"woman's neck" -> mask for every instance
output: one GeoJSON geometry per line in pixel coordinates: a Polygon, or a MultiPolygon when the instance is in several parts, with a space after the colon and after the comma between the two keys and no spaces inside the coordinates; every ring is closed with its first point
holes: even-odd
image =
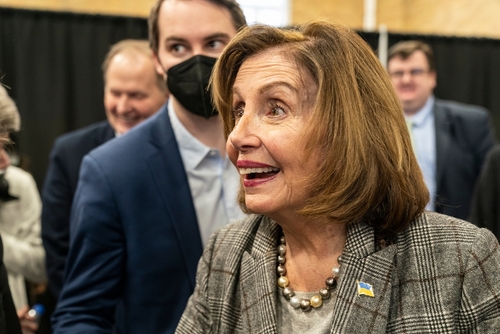
{"type": "Polygon", "coordinates": [[[332,268],[339,266],[338,257],[342,254],[347,236],[347,226],[343,225],[339,225],[329,221],[320,219],[307,219],[303,218],[292,223],[281,224],[285,238],[286,244],[286,261],[285,265],[290,285],[295,291],[316,291],[323,287],[326,278],[332,276],[332,268]]]}

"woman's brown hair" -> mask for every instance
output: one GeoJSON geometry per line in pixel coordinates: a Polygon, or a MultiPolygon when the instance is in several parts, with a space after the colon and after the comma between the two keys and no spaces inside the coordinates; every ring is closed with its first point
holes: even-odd
{"type": "MultiPolygon", "coordinates": [[[[232,87],[242,63],[249,58],[265,50],[276,48],[310,74],[316,82],[318,89],[306,143],[308,151],[319,153],[320,163],[318,170],[311,172],[308,182],[312,195],[298,213],[311,217],[327,216],[337,223],[348,224],[363,220],[376,227],[380,236],[390,236],[402,230],[418,215],[423,212],[429,196],[423,177],[413,152],[401,105],[388,75],[372,50],[357,33],[342,25],[321,21],[315,21],[293,29],[282,29],[261,25],[247,27],[238,33],[221,54],[215,67],[212,79],[213,100],[223,120],[226,138],[234,127],[234,118],[232,108],[232,87]]],[[[239,199],[244,208],[244,193],[239,199]]]]}

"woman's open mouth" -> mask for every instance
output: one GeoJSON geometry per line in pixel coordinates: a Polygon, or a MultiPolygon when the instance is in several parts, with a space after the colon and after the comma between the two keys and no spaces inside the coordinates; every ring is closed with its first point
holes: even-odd
{"type": "Polygon", "coordinates": [[[280,172],[280,168],[270,167],[265,167],[261,168],[239,168],[239,173],[244,176],[245,179],[249,180],[263,178],[268,178],[273,176],[280,172]]]}

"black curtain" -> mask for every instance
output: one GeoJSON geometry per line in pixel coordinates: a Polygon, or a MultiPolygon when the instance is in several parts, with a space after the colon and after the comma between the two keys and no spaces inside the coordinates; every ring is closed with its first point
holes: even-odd
{"type": "Polygon", "coordinates": [[[29,170],[33,175],[40,189],[46,172],[49,153],[55,138],[59,135],[95,122],[105,119],[103,104],[103,84],[101,64],[110,46],[120,40],[128,38],[147,38],[147,20],[142,18],[121,17],[24,10],[0,8],[0,76],[4,84],[10,87],[9,93],[16,102],[21,114],[22,129],[16,138],[17,149],[27,155],[30,161],[29,170]]]}
{"type": "MultiPolygon", "coordinates": [[[[100,66],[109,47],[117,41],[127,38],[147,38],[147,19],[138,18],[24,10],[0,8],[0,71],[3,83],[11,87],[10,94],[18,104],[22,119],[22,130],[17,137],[18,148],[31,159],[30,169],[40,188],[46,172],[48,157],[54,138],[61,134],[104,119],[103,98],[103,82],[100,66]]],[[[480,105],[488,108],[495,122],[497,134],[500,134],[500,39],[465,38],[421,35],[389,34],[389,47],[400,40],[419,39],[430,44],[434,50],[437,62],[438,85],[435,91],[436,97],[480,105]]],[[[374,49],[378,49],[378,33],[358,32],[374,49]]]]}

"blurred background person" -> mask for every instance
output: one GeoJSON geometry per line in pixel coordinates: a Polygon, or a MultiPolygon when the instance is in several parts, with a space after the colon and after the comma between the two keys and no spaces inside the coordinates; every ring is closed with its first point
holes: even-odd
{"type": "Polygon", "coordinates": [[[93,149],[113,138],[124,134],[130,129],[158,111],[165,102],[168,96],[167,88],[162,76],[156,73],[152,53],[147,40],[139,40],[127,39],[112,45],[103,62],[102,68],[104,79],[104,106],[107,120],[61,135],[55,141],[50,156],[50,161],[43,188],[42,197],[43,204],[42,215],[42,237],[47,256],[47,267],[49,292],[46,299],[46,318],[50,318],[62,288],[65,263],[69,245],[69,226],[70,212],[77,183],[82,158],[93,149]]]}
{"type": "Polygon", "coordinates": [[[344,26],[322,22],[312,22],[295,31],[262,26],[252,26],[241,31],[221,54],[213,73],[213,97],[224,123],[229,157],[239,170],[241,183],[240,204],[251,215],[242,221],[224,227],[212,236],[199,263],[196,288],[176,330],[178,334],[209,333],[419,333],[495,332],[500,326],[500,307],[497,296],[500,285],[500,247],[491,232],[450,216],[424,211],[429,195],[412,148],[400,103],[387,73],[371,49],[358,34],[344,26]]]}
{"type": "Polygon", "coordinates": [[[401,101],[411,136],[414,150],[430,194],[430,200],[425,209],[464,219],[469,217],[471,199],[475,184],[487,152],[494,144],[495,140],[493,128],[490,123],[488,111],[484,108],[435,98],[432,92],[436,86],[436,65],[433,52],[429,45],[420,41],[402,41],[392,46],[388,52],[388,71],[401,101]]]}
{"type": "MultiPolygon", "coordinates": [[[[27,224],[22,222],[18,230],[12,224],[18,217],[7,217],[8,221],[4,221],[3,216],[0,216],[0,292],[1,296],[0,305],[0,333],[11,333],[16,334],[21,333],[20,321],[23,322],[23,330],[26,333],[33,333],[38,327],[34,319],[27,314],[22,296],[26,296],[26,290],[22,291],[16,291],[16,295],[22,295],[17,299],[20,309],[17,313],[9,286],[12,276],[13,280],[13,289],[20,289],[16,279],[23,274],[19,272],[14,272],[8,275],[4,261],[4,249],[11,254],[5,254],[5,259],[12,265],[11,269],[19,269],[23,272],[29,271],[32,268],[20,268],[25,260],[28,265],[33,265],[33,253],[31,249],[36,248],[36,245],[26,245],[25,238],[35,240],[40,238],[39,233],[39,220],[35,221],[38,225],[38,236],[32,236],[32,231],[23,231],[22,228],[30,228],[31,222],[27,224]],[[22,250],[16,249],[13,243],[16,236],[4,231],[19,233],[21,247],[26,247],[22,250]],[[13,263],[16,258],[17,254],[10,253],[14,251],[20,251],[19,258],[17,258],[22,263],[13,263]],[[9,239],[8,246],[4,246],[2,240],[4,237],[9,239]],[[28,255],[27,259],[23,258],[22,255],[28,255]]],[[[9,97],[5,88],[0,83],[0,168],[3,170],[9,168],[9,161],[5,151],[5,146],[10,144],[9,133],[20,130],[20,116],[14,101],[9,97]]],[[[0,182],[0,210],[3,214],[7,202],[14,200],[19,202],[19,198],[11,195],[9,191],[9,184],[2,175],[0,182]]],[[[38,268],[43,272],[43,265],[38,264],[38,268]]],[[[18,216],[23,216],[22,212],[17,212],[18,216]]],[[[42,263],[43,261],[43,248],[42,250],[42,263]]],[[[7,212],[11,209],[8,206],[7,212]]]]}
{"type": "Polygon", "coordinates": [[[42,232],[43,242],[47,255],[47,268],[50,291],[56,301],[62,288],[64,268],[69,245],[69,223],[71,207],[77,184],[81,161],[88,152],[115,137],[123,134],[158,111],[165,102],[168,96],[167,88],[162,76],[157,74],[154,64],[152,52],[146,40],[123,40],[112,46],[106,56],[102,66],[105,84],[104,91],[104,104],[107,120],[65,134],[56,139],[50,157],[50,162],[43,189],[42,232]]]}
{"type": "Polygon", "coordinates": [[[4,263],[8,273],[9,284],[16,309],[21,319],[28,312],[30,303],[30,295],[31,291],[27,289],[32,284],[46,283],[45,268],[45,252],[42,245],[40,216],[41,212],[41,200],[36,184],[31,174],[15,166],[10,165],[10,159],[5,147],[0,147],[0,172],[4,172],[0,176],[0,233],[2,237],[4,250],[4,263]]]}
{"type": "Polygon", "coordinates": [[[486,158],[480,175],[476,185],[471,207],[470,221],[478,226],[487,228],[495,234],[498,240],[500,240],[500,145],[498,144],[491,149],[486,158]]]}

